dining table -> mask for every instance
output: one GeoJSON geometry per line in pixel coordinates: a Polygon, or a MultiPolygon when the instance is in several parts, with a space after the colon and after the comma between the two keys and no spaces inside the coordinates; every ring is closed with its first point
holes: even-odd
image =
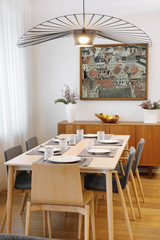
{"type": "MultiPolygon", "coordinates": [[[[110,149],[111,154],[102,155],[100,154],[96,155],[91,153],[89,155],[85,148],[86,139],[79,140],[75,145],[68,145],[67,150],[62,153],[62,156],[78,156],[83,159],[90,159],[89,164],[79,164],[81,174],[82,173],[101,173],[105,174],[106,178],[106,199],[107,207],[108,229],[108,239],[113,240],[114,238],[113,210],[112,187],[112,172],[115,168],[125,148],[128,148],[128,141],[131,135],[115,135],[111,134],[108,139],[112,140],[111,144],[103,143],[99,144],[96,138],[95,141],[94,149],[110,149]],[[118,140],[114,143],[118,142],[121,144],[114,144],[113,140],[118,140]]],[[[11,233],[12,219],[13,196],[14,180],[14,172],[18,170],[19,171],[27,170],[32,172],[32,165],[33,163],[42,161],[44,153],[38,152],[38,148],[49,144],[56,148],[59,144],[53,141],[55,138],[47,141],[31,150],[28,151],[4,163],[8,168],[8,179],[7,202],[7,210],[6,229],[6,233],[11,233]]],[[[56,139],[63,138],[68,138],[70,135],[62,134],[58,136],[57,135],[56,139]]],[[[84,137],[89,137],[89,134],[84,137]]]]}

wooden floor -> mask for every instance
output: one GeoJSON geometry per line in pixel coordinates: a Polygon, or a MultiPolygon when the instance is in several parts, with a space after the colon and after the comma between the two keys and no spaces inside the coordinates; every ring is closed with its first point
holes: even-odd
{"type": "MultiPolygon", "coordinates": [[[[135,207],[135,211],[137,219],[136,221],[131,220],[131,224],[132,229],[135,240],[160,240],[160,175],[155,175],[150,179],[146,176],[142,176],[142,184],[143,184],[146,201],[145,203],[141,203],[141,207],[143,216],[142,219],[139,218],[137,209],[135,207]]],[[[76,214],[67,214],[65,217],[63,213],[53,213],[52,216],[52,231],[54,239],[77,239],[77,223],[78,218],[76,214]]],[[[114,228],[115,240],[125,240],[129,239],[129,237],[124,218],[122,210],[119,199],[116,197],[114,200],[114,228]]],[[[100,196],[96,218],[96,240],[103,240],[108,239],[107,222],[107,212],[106,203],[104,199],[100,196]]],[[[24,235],[25,217],[25,211],[22,216],[19,213],[20,205],[22,197],[20,196],[14,196],[13,221],[12,228],[12,233],[17,234],[24,235]]],[[[42,236],[42,214],[38,212],[32,214],[30,236],[42,236]]],[[[4,193],[0,193],[0,221],[1,221],[6,199],[6,195],[4,193]]],[[[131,219],[131,213],[129,207],[128,209],[129,215],[131,219]]],[[[135,202],[134,198],[132,198],[135,206],[135,202]]],[[[91,234],[90,235],[90,239],[92,239],[91,234]]]]}

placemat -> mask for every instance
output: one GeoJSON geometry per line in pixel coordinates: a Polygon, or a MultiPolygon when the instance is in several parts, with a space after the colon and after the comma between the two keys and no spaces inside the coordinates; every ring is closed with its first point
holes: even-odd
{"type": "MultiPolygon", "coordinates": [[[[59,145],[59,143],[57,142],[53,142],[55,141],[51,140],[47,143],[45,144],[48,145],[59,145]]],[[[68,141],[67,145],[70,146],[74,146],[82,140],[76,140],[76,144],[70,144],[68,141]]]]}
{"type": "MultiPolygon", "coordinates": [[[[101,145],[105,146],[109,146],[107,145],[114,146],[122,146],[124,141],[123,139],[113,139],[115,140],[119,140],[119,142],[117,143],[102,143],[96,140],[94,141],[94,145],[97,146],[103,146],[101,145]]],[[[104,139],[107,140],[109,139],[104,139]]]]}
{"type": "MultiPolygon", "coordinates": [[[[105,140],[110,139],[112,135],[113,134],[105,134],[105,140]]],[[[84,136],[85,139],[92,138],[96,139],[98,137],[90,137],[84,136]]],[[[87,135],[87,134],[86,133],[86,135],[87,135]]]]}
{"type": "MultiPolygon", "coordinates": [[[[74,162],[77,163],[81,166],[85,166],[84,167],[89,165],[93,159],[94,158],[91,157],[87,158],[80,158],[82,159],[78,162],[74,162]]],[[[43,163],[56,164],[60,164],[62,163],[58,163],[47,160],[44,160],[44,157],[40,158],[38,161],[37,159],[37,163],[43,163]]],[[[68,164],[67,162],[66,164],[68,164]]]]}
{"type": "MultiPolygon", "coordinates": [[[[39,147],[33,150],[31,150],[31,151],[26,153],[26,155],[44,155],[44,152],[39,151],[40,147],[41,148],[45,146],[39,146],[39,147]]],[[[57,156],[65,153],[69,148],[68,146],[67,150],[63,150],[62,152],[62,150],[54,153],[55,156],[57,156]]]]}
{"type": "Polygon", "coordinates": [[[80,152],[81,153],[76,156],[83,157],[92,157],[90,156],[99,157],[108,157],[106,158],[114,157],[118,149],[116,148],[112,149],[108,148],[106,148],[112,151],[110,153],[102,154],[93,154],[89,153],[85,148],[84,150],[80,152]]]}

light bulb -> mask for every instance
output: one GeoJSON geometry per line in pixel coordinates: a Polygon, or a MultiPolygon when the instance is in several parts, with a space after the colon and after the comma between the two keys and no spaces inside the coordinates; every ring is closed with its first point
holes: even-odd
{"type": "Polygon", "coordinates": [[[89,41],[89,37],[85,36],[82,36],[78,38],[79,42],[82,44],[87,44],[89,41]]]}

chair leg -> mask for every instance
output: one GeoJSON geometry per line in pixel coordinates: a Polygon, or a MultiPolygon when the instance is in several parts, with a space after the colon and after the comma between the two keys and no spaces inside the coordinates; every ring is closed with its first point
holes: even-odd
{"type": "Polygon", "coordinates": [[[31,202],[28,202],[27,205],[26,219],[25,232],[25,236],[29,236],[30,226],[31,211],[31,202]]]}
{"type": "Polygon", "coordinates": [[[123,176],[125,176],[125,174],[123,166],[121,160],[119,163],[122,175],[123,176]]]}
{"type": "Polygon", "coordinates": [[[95,230],[95,224],[94,209],[94,201],[93,197],[92,197],[90,205],[91,219],[92,234],[92,239],[95,240],[96,239],[95,230]]]}
{"type": "Polygon", "coordinates": [[[47,234],[47,211],[43,211],[43,237],[45,238],[47,234]]]}
{"type": "Polygon", "coordinates": [[[4,232],[3,231],[6,220],[7,212],[7,206],[5,206],[4,212],[1,225],[0,228],[0,233],[4,232]]]}
{"type": "Polygon", "coordinates": [[[98,198],[97,193],[94,193],[94,208],[95,216],[97,214],[98,202],[98,198]]]}
{"type": "Polygon", "coordinates": [[[28,195],[28,192],[24,192],[23,195],[23,197],[21,205],[20,213],[22,216],[22,213],[24,210],[26,203],[28,195]]]}
{"type": "Polygon", "coordinates": [[[131,210],[133,218],[134,222],[136,219],[134,211],[132,202],[130,192],[128,185],[127,183],[126,187],[126,191],[129,202],[129,203],[131,210]]]}
{"type": "Polygon", "coordinates": [[[89,205],[86,205],[85,207],[85,211],[84,226],[84,240],[89,240],[89,218],[90,212],[89,205]]]}
{"type": "Polygon", "coordinates": [[[140,217],[141,219],[142,217],[141,210],[139,200],[136,186],[134,178],[133,173],[134,172],[130,171],[130,177],[133,189],[136,201],[139,213],[140,217]]]}
{"type": "Polygon", "coordinates": [[[128,230],[129,234],[131,240],[133,240],[133,236],[130,223],[128,216],[127,210],[124,197],[120,182],[119,183],[119,178],[117,173],[115,174],[116,180],[118,191],[120,198],[124,214],[128,230]]]}
{"type": "Polygon", "coordinates": [[[83,215],[79,213],[78,226],[78,240],[81,239],[82,224],[82,219],[83,221],[82,216],[83,215]]]}
{"type": "Polygon", "coordinates": [[[144,193],[141,181],[138,169],[137,168],[135,173],[137,178],[137,179],[140,190],[142,197],[142,201],[145,202],[144,193]]]}
{"type": "Polygon", "coordinates": [[[48,211],[48,226],[49,238],[52,238],[52,233],[51,220],[51,211],[48,211]]]}

